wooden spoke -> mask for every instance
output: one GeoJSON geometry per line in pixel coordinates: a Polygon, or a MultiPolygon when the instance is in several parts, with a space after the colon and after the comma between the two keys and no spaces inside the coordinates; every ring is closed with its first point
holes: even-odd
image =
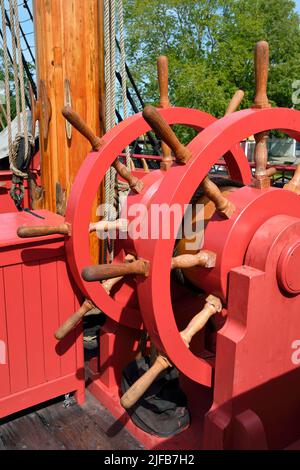
{"type": "Polygon", "coordinates": [[[294,192],[298,195],[300,194],[300,165],[297,165],[295,172],[292,179],[286,184],[284,185],[284,189],[294,192]]]}
{"type": "Polygon", "coordinates": [[[67,223],[62,224],[57,226],[25,226],[19,227],[17,231],[17,235],[21,238],[26,238],[39,237],[51,235],[62,235],[71,236],[71,225],[67,223]]]}
{"type": "Polygon", "coordinates": [[[55,337],[58,341],[59,340],[63,339],[70,331],[74,329],[86,314],[90,311],[96,307],[93,304],[90,300],[86,299],[80,308],[71,316],[59,327],[55,333],[55,337]]]}
{"type": "Polygon", "coordinates": [[[118,230],[120,231],[127,232],[128,227],[128,223],[127,219],[118,219],[114,221],[105,221],[103,220],[98,222],[92,223],[90,223],[89,228],[89,233],[97,231],[102,232],[106,232],[114,230],[118,230]]]}
{"type": "Polygon", "coordinates": [[[62,113],[66,120],[81,134],[90,142],[93,151],[99,151],[101,147],[106,143],[95,135],[91,128],[87,125],[80,115],[73,109],[69,106],[66,106],[62,109],[62,113]]]}
{"type": "MultiPolygon", "coordinates": [[[[251,107],[261,109],[270,107],[270,105],[267,94],[269,59],[269,44],[265,41],[260,41],[256,44],[255,51],[255,68],[256,90],[253,106],[251,107]]],[[[268,132],[261,132],[254,136],[256,143],[254,155],[255,167],[254,179],[253,183],[255,187],[261,188],[266,188],[270,186],[270,179],[267,170],[268,154],[268,150],[267,146],[269,134],[268,132]]]]}
{"type": "MultiPolygon", "coordinates": [[[[126,392],[121,398],[121,405],[126,409],[131,408],[143,395],[146,391],[162,372],[172,365],[166,357],[161,354],[159,354],[156,358],[153,364],[126,392]]],[[[191,341],[195,334],[199,332],[204,327],[211,316],[222,310],[222,303],[218,298],[210,294],[206,299],[205,307],[192,319],[188,325],[180,334],[187,347],[189,347],[191,341]]]]}
{"type": "Polygon", "coordinates": [[[109,279],[116,278],[121,276],[134,275],[139,275],[147,277],[149,273],[149,263],[144,260],[137,260],[130,263],[107,264],[95,265],[84,268],[82,274],[83,279],[88,282],[101,281],[109,279]]]}
{"type": "MultiPolygon", "coordinates": [[[[111,291],[114,286],[125,277],[123,276],[119,276],[117,277],[108,279],[103,281],[102,284],[103,287],[108,294],[110,294],[111,291]]],[[[133,255],[129,254],[127,254],[125,258],[125,262],[130,263],[136,260],[136,259],[133,255]]]]}
{"type": "Polygon", "coordinates": [[[125,277],[123,276],[119,276],[114,278],[108,279],[102,282],[102,285],[105,290],[109,295],[111,291],[114,286],[125,277]]]}
{"type": "Polygon", "coordinates": [[[147,162],[145,158],[141,158],[141,163],[142,161],[143,168],[146,173],[150,172],[147,162]]]}
{"type": "Polygon", "coordinates": [[[269,44],[265,41],[260,41],[256,43],[255,50],[255,71],[256,87],[256,91],[253,106],[251,107],[262,109],[267,108],[271,106],[268,99],[267,92],[268,77],[269,59],[269,44]]]}
{"type": "Polygon", "coordinates": [[[217,212],[223,217],[228,219],[232,216],[236,209],[234,204],[228,199],[224,196],[216,184],[211,181],[207,175],[201,184],[204,194],[215,204],[217,212]]]}
{"type": "Polygon", "coordinates": [[[186,164],[192,155],[188,149],[182,145],[169,125],[165,120],[158,112],[156,108],[148,104],[143,111],[143,117],[158,136],[170,147],[174,154],[176,159],[177,163],[186,164]]]}
{"type": "Polygon", "coordinates": [[[185,254],[177,256],[172,258],[171,269],[179,268],[180,269],[185,269],[198,266],[200,267],[211,268],[215,266],[216,260],[216,254],[210,251],[206,250],[202,250],[195,254],[185,254]]]}
{"type": "Polygon", "coordinates": [[[209,295],[206,299],[206,303],[203,309],[190,321],[188,325],[180,334],[187,347],[189,347],[191,341],[194,335],[198,332],[204,327],[211,316],[222,311],[222,304],[219,298],[212,295],[209,295]]]}
{"type": "Polygon", "coordinates": [[[229,103],[227,108],[225,112],[225,116],[229,115],[236,111],[240,105],[244,97],[244,91],[242,90],[237,90],[229,103]]]}
{"type": "MultiPolygon", "coordinates": [[[[160,100],[159,104],[161,108],[168,108],[171,106],[169,101],[168,90],[168,58],[165,56],[160,56],[157,60],[157,70],[159,89],[160,96],[160,100]]],[[[162,148],[162,156],[163,154],[162,161],[160,167],[163,170],[168,170],[172,165],[174,160],[171,154],[171,150],[169,146],[168,146],[163,140],[161,144],[162,148]]]]}
{"type": "MultiPolygon", "coordinates": [[[[212,182],[208,176],[207,176],[201,183],[204,194],[214,203],[219,214],[228,219],[232,216],[236,209],[233,203],[226,198],[222,193],[215,183],[212,182]]],[[[244,92],[241,90],[237,90],[234,95],[230,101],[225,113],[225,116],[229,115],[236,111],[240,105],[242,100],[244,96],[244,92]]]]}
{"type": "MultiPolygon", "coordinates": [[[[84,121],[79,114],[74,111],[71,107],[67,106],[62,109],[63,115],[73,127],[85,137],[90,143],[92,147],[93,151],[99,151],[100,149],[105,143],[103,140],[96,136],[90,128],[84,121]]],[[[116,170],[119,175],[128,183],[131,189],[138,193],[142,192],[143,184],[141,180],[131,174],[131,173],[123,163],[117,158],[112,165],[116,170]]]]}

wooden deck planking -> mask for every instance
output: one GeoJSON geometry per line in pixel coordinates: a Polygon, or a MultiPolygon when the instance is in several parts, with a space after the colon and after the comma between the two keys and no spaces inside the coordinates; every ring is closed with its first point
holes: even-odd
{"type": "Polygon", "coordinates": [[[110,414],[94,397],[87,392],[86,397],[86,402],[83,406],[74,405],[67,408],[63,407],[63,400],[55,401],[45,406],[34,409],[25,414],[17,415],[9,419],[5,419],[0,427],[0,450],[19,450],[23,449],[32,450],[103,450],[139,450],[144,449],[110,414]]]}
{"type": "Polygon", "coordinates": [[[33,412],[8,422],[0,427],[0,438],[5,450],[61,450],[65,448],[49,431],[46,426],[43,425],[37,413],[33,412]]]}

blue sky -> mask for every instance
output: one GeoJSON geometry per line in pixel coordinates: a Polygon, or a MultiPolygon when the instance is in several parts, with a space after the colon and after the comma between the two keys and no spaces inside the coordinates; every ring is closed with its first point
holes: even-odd
{"type": "MultiPolygon", "coordinates": [[[[33,54],[35,53],[34,49],[35,49],[33,29],[33,25],[28,13],[26,9],[22,5],[24,0],[18,0],[17,2],[19,6],[19,17],[21,24],[23,30],[26,35],[28,43],[32,49],[33,54]]],[[[27,50],[26,45],[22,37],[21,36],[21,41],[23,53],[27,61],[30,62],[32,61],[31,57],[27,50]]],[[[11,49],[11,36],[7,30],[7,37],[9,49],[11,49]]],[[[5,0],[5,7],[9,15],[9,5],[7,0],[5,0]]],[[[27,1],[29,7],[32,9],[32,0],[27,1]]],[[[3,45],[1,41],[0,47],[3,45]]]]}
{"type": "Polygon", "coordinates": [[[300,13],[300,0],[295,0],[297,12],[300,13]]]}

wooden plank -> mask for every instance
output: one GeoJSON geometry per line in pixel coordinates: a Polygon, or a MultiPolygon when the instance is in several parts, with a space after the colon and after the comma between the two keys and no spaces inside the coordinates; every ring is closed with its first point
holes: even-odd
{"type": "Polygon", "coordinates": [[[42,314],[41,291],[40,269],[39,262],[33,262],[27,263],[22,266],[24,293],[25,326],[26,330],[27,357],[28,365],[28,386],[32,387],[45,381],[44,347],[43,340],[43,327],[42,314]]]}
{"type": "MultiPolygon", "coordinates": [[[[72,105],[82,116],[97,135],[103,135],[103,120],[100,128],[100,117],[99,106],[101,89],[101,102],[103,106],[104,74],[104,68],[100,68],[100,57],[103,66],[103,27],[99,20],[99,3],[104,3],[97,0],[52,0],[33,0],[33,7],[35,22],[37,61],[37,71],[39,79],[45,82],[48,96],[52,106],[52,112],[47,143],[44,145],[42,132],[40,138],[40,143],[42,166],[42,185],[45,190],[44,207],[55,212],[56,208],[56,183],[59,183],[68,198],[72,184],[81,164],[90,150],[90,144],[77,132],[73,128],[71,141],[67,139],[65,128],[65,121],[61,113],[64,102],[64,82],[67,78],[70,83],[72,105]]],[[[92,258],[96,263],[99,259],[99,241],[95,234],[91,234],[91,248],[92,258]]],[[[95,202],[92,211],[91,221],[97,220],[96,209],[99,200],[95,193],[95,202]]]]}
{"type": "Polygon", "coordinates": [[[57,440],[37,413],[33,412],[29,414],[12,420],[7,422],[0,427],[0,444],[2,440],[2,445],[4,449],[9,450],[64,450],[65,446],[61,442],[57,440]]]}
{"type": "Polygon", "coordinates": [[[106,435],[108,436],[115,450],[132,450],[143,449],[143,447],[124,427],[122,423],[114,418],[88,391],[86,394],[86,403],[80,406],[84,411],[101,430],[106,435]]]}
{"type": "Polygon", "coordinates": [[[101,404],[88,393],[87,403],[82,407],[75,405],[65,408],[62,400],[50,402],[45,408],[39,407],[27,414],[15,415],[13,420],[6,419],[0,427],[0,447],[13,450],[18,449],[45,450],[49,449],[88,450],[140,450],[144,448],[123,428],[118,428],[115,420],[101,404]]]}
{"type": "Polygon", "coordinates": [[[41,288],[42,306],[43,328],[44,351],[45,369],[45,376],[46,380],[53,380],[61,375],[60,358],[57,352],[57,341],[54,336],[54,333],[59,325],[58,302],[57,268],[56,264],[53,260],[49,263],[48,261],[42,261],[40,264],[41,288]]]}
{"type": "Polygon", "coordinates": [[[7,266],[3,270],[6,309],[7,321],[7,334],[8,340],[9,362],[11,389],[11,393],[15,393],[25,389],[28,385],[27,374],[27,357],[25,331],[24,305],[23,292],[23,288],[22,269],[21,265],[7,266]]]}
{"type": "Polygon", "coordinates": [[[2,440],[1,435],[0,436],[0,450],[6,450],[6,448],[2,440]]]}
{"type": "Polygon", "coordinates": [[[6,318],[5,293],[4,288],[3,270],[4,269],[0,268],[0,327],[0,339],[3,343],[0,347],[5,350],[4,352],[6,357],[1,359],[5,359],[5,363],[2,362],[0,357],[0,398],[6,396],[10,393],[10,382],[9,371],[7,339],[6,318]]]}
{"type": "Polygon", "coordinates": [[[91,450],[99,450],[103,449],[108,450],[116,450],[110,439],[103,432],[101,428],[91,420],[89,416],[79,407],[75,405],[64,409],[61,403],[59,403],[37,411],[37,413],[44,421],[56,440],[61,441],[67,450],[82,450],[86,449],[91,450]]]}

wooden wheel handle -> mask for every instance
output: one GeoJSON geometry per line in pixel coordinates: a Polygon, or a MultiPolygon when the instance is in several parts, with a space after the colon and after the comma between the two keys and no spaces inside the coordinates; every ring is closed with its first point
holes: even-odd
{"type": "Polygon", "coordinates": [[[82,273],[82,277],[85,281],[90,282],[101,281],[109,279],[116,278],[121,276],[134,275],[141,275],[147,277],[149,273],[149,263],[144,260],[137,260],[130,263],[108,264],[103,264],[90,266],[83,269],[82,273]]]}
{"type": "MultiPolygon", "coordinates": [[[[255,67],[256,91],[253,105],[251,106],[254,108],[262,109],[270,107],[270,105],[267,94],[269,59],[269,44],[265,41],[260,41],[256,43],[254,55],[255,67]]],[[[270,186],[270,180],[267,169],[268,155],[268,150],[267,145],[269,133],[267,132],[262,132],[255,135],[256,146],[254,154],[255,168],[254,178],[253,182],[255,186],[262,189],[270,186]]]]}
{"type": "MultiPolygon", "coordinates": [[[[164,356],[159,354],[152,366],[131,386],[121,398],[121,405],[126,409],[131,408],[142,396],[159,375],[162,372],[171,365],[168,359],[164,356]]],[[[204,327],[211,316],[218,312],[221,312],[222,306],[220,299],[210,294],[206,299],[205,307],[192,319],[188,325],[180,334],[187,347],[189,347],[191,341],[194,335],[204,327]]]]}
{"type": "Polygon", "coordinates": [[[69,106],[65,106],[62,110],[62,113],[66,120],[82,135],[89,141],[94,151],[99,151],[102,146],[105,142],[95,135],[89,126],[85,122],[77,112],[69,106]]]}
{"type": "Polygon", "coordinates": [[[17,233],[18,237],[22,238],[26,238],[39,237],[51,235],[64,235],[71,236],[71,224],[65,223],[57,226],[23,226],[18,228],[17,233]]]}
{"type": "Polygon", "coordinates": [[[142,114],[144,118],[157,135],[169,146],[174,153],[176,158],[176,161],[181,164],[186,164],[192,155],[190,151],[185,147],[180,142],[171,128],[164,118],[159,114],[156,108],[148,104],[144,109],[142,114]]]}
{"type": "MultiPolygon", "coordinates": [[[[63,115],[73,127],[87,139],[90,143],[92,147],[93,151],[99,151],[101,147],[106,143],[95,135],[89,126],[85,122],[80,115],[73,110],[70,106],[65,106],[62,110],[63,115]]],[[[117,158],[112,165],[116,170],[119,175],[124,179],[135,192],[140,193],[143,188],[143,184],[141,180],[131,174],[131,173],[123,163],[117,158]]]]}
{"type": "Polygon", "coordinates": [[[219,214],[228,219],[232,216],[236,209],[235,205],[224,196],[216,184],[210,180],[208,176],[206,176],[201,184],[204,194],[214,203],[219,214]]]}
{"type": "MultiPolygon", "coordinates": [[[[170,106],[169,98],[168,93],[168,58],[165,56],[159,56],[157,60],[157,69],[159,89],[160,96],[160,100],[159,104],[161,108],[169,108],[170,106]]],[[[161,143],[163,158],[162,156],[161,166],[160,166],[162,170],[168,170],[172,166],[173,162],[173,158],[171,154],[171,150],[169,146],[163,141],[161,143]]]]}
{"type": "MultiPolygon", "coordinates": [[[[222,193],[216,184],[210,180],[210,179],[207,175],[201,184],[204,194],[214,203],[219,214],[228,219],[232,216],[236,209],[233,203],[226,198],[222,193]]],[[[225,116],[229,115],[236,111],[240,104],[244,96],[244,92],[238,89],[230,101],[225,113],[225,116]]]]}
{"type": "Polygon", "coordinates": [[[161,355],[158,355],[155,360],[152,366],[131,386],[121,398],[120,402],[124,409],[128,409],[132,407],[144,394],[146,391],[162,372],[170,366],[168,359],[161,355]]]}
{"type": "Polygon", "coordinates": [[[232,98],[229,103],[227,108],[225,112],[225,116],[229,115],[236,111],[240,105],[244,97],[244,93],[245,94],[243,90],[237,90],[232,98]]]}
{"type": "Polygon", "coordinates": [[[269,44],[265,41],[260,41],[256,43],[255,50],[255,72],[256,88],[256,92],[253,105],[252,107],[261,109],[270,107],[270,105],[267,94],[268,75],[269,61],[269,44]]]}
{"type": "Polygon", "coordinates": [[[215,266],[216,260],[216,254],[208,250],[202,250],[195,254],[185,254],[177,256],[172,258],[171,269],[185,269],[194,267],[198,266],[207,268],[211,268],[215,266]]]}
{"type": "Polygon", "coordinates": [[[300,165],[297,165],[295,172],[292,178],[288,183],[284,185],[284,189],[294,192],[298,195],[300,194],[300,165]]]}
{"type": "Polygon", "coordinates": [[[89,300],[86,299],[80,308],[72,315],[59,327],[55,333],[55,337],[58,341],[59,340],[63,339],[70,331],[76,327],[81,320],[88,312],[94,308],[94,307],[93,303],[89,300]]]}

